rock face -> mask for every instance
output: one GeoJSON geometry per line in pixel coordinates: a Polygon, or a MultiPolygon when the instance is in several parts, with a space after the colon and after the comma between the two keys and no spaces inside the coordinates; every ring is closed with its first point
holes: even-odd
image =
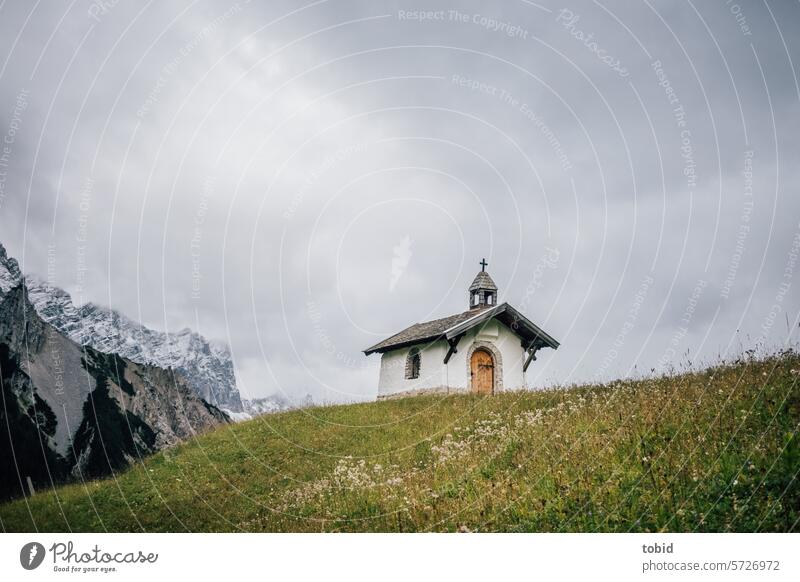
{"type": "Polygon", "coordinates": [[[40,317],[59,331],[80,345],[89,346],[100,352],[119,355],[133,362],[166,369],[171,368],[185,377],[194,391],[203,399],[220,408],[234,412],[243,412],[243,407],[236,384],[233,363],[227,346],[210,342],[200,335],[188,329],[175,333],[165,333],[150,329],[113,310],[89,303],[76,308],[69,294],[34,277],[25,277],[29,298],[40,317]]]}
{"type": "Polygon", "coordinates": [[[0,297],[22,282],[22,277],[18,263],[15,259],[8,257],[5,249],[0,243],[0,297]]]}
{"type": "Polygon", "coordinates": [[[89,346],[82,346],[42,318],[29,300],[25,280],[20,276],[17,262],[8,258],[0,245],[0,385],[2,400],[0,417],[0,498],[16,497],[28,493],[27,478],[38,488],[69,480],[103,476],[127,466],[136,459],[229,420],[224,412],[200,398],[180,371],[134,362],[117,354],[109,354],[89,346]]]}

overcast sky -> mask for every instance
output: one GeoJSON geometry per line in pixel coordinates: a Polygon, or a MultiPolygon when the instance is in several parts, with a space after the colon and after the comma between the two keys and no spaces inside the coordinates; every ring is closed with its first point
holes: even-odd
{"type": "Polygon", "coordinates": [[[0,3],[0,240],[28,273],[38,274],[73,293],[76,301],[107,304],[154,328],[176,331],[188,326],[232,346],[241,393],[248,397],[278,393],[330,401],[371,398],[376,394],[379,356],[365,357],[360,351],[412,323],[445,316],[467,309],[467,289],[484,256],[502,296],[561,342],[559,351],[543,350],[528,374],[536,387],[660,371],[735,356],[748,348],[777,349],[798,338],[800,213],[800,34],[800,5],[796,2],[566,2],[342,1],[294,2],[33,2],[14,0],[0,3]]]}

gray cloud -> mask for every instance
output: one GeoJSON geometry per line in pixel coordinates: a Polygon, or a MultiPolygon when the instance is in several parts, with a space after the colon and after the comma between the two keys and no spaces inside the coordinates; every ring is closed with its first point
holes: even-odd
{"type": "Polygon", "coordinates": [[[70,7],[6,2],[0,20],[0,131],[13,133],[0,210],[1,240],[28,272],[47,274],[82,300],[109,304],[158,329],[190,327],[231,344],[243,393],[250,395],[284,392],[330,400],[366,399],[375,394],[377,360],[364,358],[360,350],[412,322],[448,315],[466,307],[466,289],[484,255],[504,297],[562,341],[558,352],[542,354],[533,371],[537,384],[578,382],[714,359],[757,344],[774,349],[797,337],[799,298],[791,244],[800,231],[797,167],[800,99],[796,73],[799,14],[797,5],[743,5],[737,16],[728,5],[579,2],[560,5],[411,2],[246,3],[242,1],[149,5],[79,2],[70,7]],[[398,276],[395,247],[410,241],[398,276]],[[22,90],[28,91],[24,111],[14,111],[22,90]],[[744,181],[752,151],[752,191],[744,181]]]}

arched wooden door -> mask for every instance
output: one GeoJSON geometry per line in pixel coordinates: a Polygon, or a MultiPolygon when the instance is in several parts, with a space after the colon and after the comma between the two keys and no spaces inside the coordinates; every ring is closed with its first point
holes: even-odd
{"type": "Polygon", "coordinates": [[[470,366],[472,381],[472,391],[478,393],[489,394],[493,394],[494,378],[494,362],[491,353],[484,349],[478,349],[473,352],[471,359],[470,366]]]}

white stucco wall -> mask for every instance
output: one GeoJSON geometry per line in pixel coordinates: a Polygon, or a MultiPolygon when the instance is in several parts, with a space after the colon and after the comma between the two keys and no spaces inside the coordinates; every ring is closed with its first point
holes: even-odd
{"type": "Polygon", "coordinates": [[[469,358],[476,347],[488,344],[500,356],[495,358],[495,375],[503,374],[496,379],[497,391],[520,389],[528,386],[522,368],[526,357],[518,336],[502,323],[492,319],[487,325],[468,331],[458,344],[458,352],[452,356],[446,366],[443,361],[448,349],[448,343],[443,339],[428,345],[419,345],[421,357],[420,377],[416,379],[405,379],[406,358],[411,348],[403,348],[387,352],[382,355],[378,394],[382,398],[412,392],[441,392],[466,391],[470,389],[469,358]]]}

